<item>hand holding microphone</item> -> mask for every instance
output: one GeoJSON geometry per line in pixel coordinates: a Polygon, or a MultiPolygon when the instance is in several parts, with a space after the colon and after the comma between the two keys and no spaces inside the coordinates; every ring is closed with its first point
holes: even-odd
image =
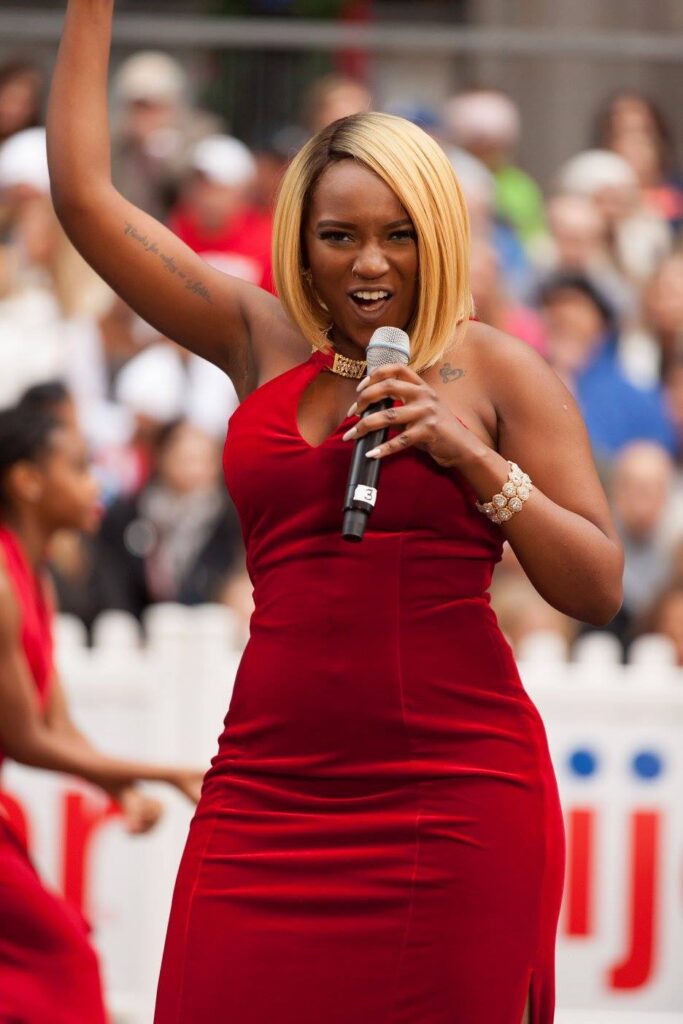
{"type": "MultiPolygon", "coordinates": [[[[376,502],[380,468],[379,460],[366,457],[366,453],[385,441],[390,427],[386,426],[361,437],[355,442],[345,496],[342,535],[344,539],[354,542],[362,540],[368,518],[376,502]]],[[[368,345],[366,356],[368,373],[376,367],[393,363],[399,363],[407,366],[410,355],[410,342],[407,334],[399,328],[381,327],[375,331],[368,345]]],[[[394,400],[390,397],[381,400],[368,407],[364,415],[390,408],[394,400]]]]}
{"type": "Polygon", "coordinates": [[[393,328],[380,328],[374,333],[367,350],[368,371],[378,370],[369,377],[364,378],[357,405],[363,406],[357,426],[344,435],[344,439],[356,438],[345,498],[342,535],[347,540],[360,541],[377,499],[379,470],[384,457],[414,446],[426,452],[441,468],[460,467],[482,448],[482,442],[457,416],[439,393],[408,366],[409,339],[403,331],[393,328]],[[386,440],[390,426],[401,431],[392,440],[386,440]],[[392,406],[396,398],[403,403],[399,406],[392,406]]]}

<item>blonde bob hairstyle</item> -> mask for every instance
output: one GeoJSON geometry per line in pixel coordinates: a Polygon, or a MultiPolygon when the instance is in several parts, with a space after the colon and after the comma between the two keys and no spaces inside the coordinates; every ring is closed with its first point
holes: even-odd
{"type": "Polygon", "coordinates": [[[350,157],[374,172],[390,187],[413,222],[417,237],[419,278],[416,307],[409,325],[393,324],[406,330],[411,338],[411,367],[419,372],[437,363],[454,340],[457,325],[473,314],[469,269],[470,231],[466,205],[452,167],[441,147],[424,131],[402,117],[372,112],[351,115],[331,124],[311,139],[294,158],[282,181],[275,213],[273,244],[273,269],[276,286],[284,309],[315,349],[331,350],[327,334],[331,326],[329,316],[304,273],[307,262],[302,240],[313,191],[323,171],[331,164],[350,157]]]}

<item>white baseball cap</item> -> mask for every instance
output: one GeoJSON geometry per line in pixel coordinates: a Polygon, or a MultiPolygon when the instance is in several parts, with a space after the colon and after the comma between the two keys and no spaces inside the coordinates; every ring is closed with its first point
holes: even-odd
{"type": "Polygon", "coordinates": [[[190,158],[190,166],[203,174],[212,181],[223,185],[234,186],[246,185],[252,181],[256,173],[256,163],[248,147],[236,138],[225,135],[214,135],[201,140],[195,147],[190,158]]]}
{"type": "Polygon", "coordinates": [[[570,158],[559,171],[558,178],[559,188],[568,192],[588,196],[593,196],[605,188],[636,188],[638,183],[635,172],[627,161],[618,154],[608,150],[593,149],[584,151],[570,158]]]}
{"type": "Polygon", "coordinates": [[[184,96],[188,80],[180,64],[166,53],[154,51],[144,51],[136,54],[126,60],[119,68],[114,79],[114,95],[119,102],[128,103],[139,101],[164,102],[179,102],[184,96]]]}
{"type": "Polygon", "coordinates": [[[50,182],[47,157],[46,132],[43,127],[35,127],[17,133],[0,146],[0,189],[8,189],[20,186],[28,186],[43,194],[50,194],[50,182]]]}

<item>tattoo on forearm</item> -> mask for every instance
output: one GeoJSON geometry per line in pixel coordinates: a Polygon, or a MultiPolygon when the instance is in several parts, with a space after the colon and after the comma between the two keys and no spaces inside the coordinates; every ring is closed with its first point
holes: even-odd
{"type": "Polygon", "coordinates": [[[212,300],[209,290],[198,280],[190,277],[178,265],[173,257],[162,253],[157,244],[146,235],[140,232],[130,223],[126,221],[124,233],[137,243],[147,252],[159,258],[168,272],[183,281],[186,289],[211,304],[212,300]]]}
{"type": "Polygon", "coordinates": [[[465,370],[460,368],[453,368],[448,361],[444,366],[440,368],[440,375],[443,382],[446,383],[460,379],[465,375],[465,370]]]}

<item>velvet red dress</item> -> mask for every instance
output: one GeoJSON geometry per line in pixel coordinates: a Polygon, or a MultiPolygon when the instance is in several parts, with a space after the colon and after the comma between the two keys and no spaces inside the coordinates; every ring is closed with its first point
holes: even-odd
{"type": "MultiPolygon", "coordinates": [[[[104,1024],[105,1017],[96,955],[87,938],[87,926],[79,912],[43,886],[31,862],[23,836],[13,821],[0,787],[0,1022],[10,1024],[104,1024]]],[[[51,611],[46,602],[40,579],[33,572],[15,533],[0,524],[0,563],[11,581],[21,618],[21,641],[23,652],[41,704],[45,702],[53,670],[51,611]]],[[[0,749],[0,766],[4,755],[0,749]]]]}
{"type": "Polygon", "coordinates": [[[462,477],[413,447],[383,461],[378,500],[362,544],[341,540],[341,507],[353,445],[341,439],[347,420],[317,448],[305,442],[297,426],[298,403],[309,382],[330,365],[331,356],[315,351],[307,361],[259,387],[232,414],[224,454],[226,482],[240,514],[255,602],[248,643],[241,659],[224,727],[192,824],[176,882],[158,994],[155,1024],[519,1024],[529,992],[532,1024],[552,1024],[554,1008],[554,949],[564,870],[564,832],[556,782],[540,715],[522,685],[511,652],[496,623],[487,591],[501,548],[501,532],[475,509],[475,493],[462,477]]]}

